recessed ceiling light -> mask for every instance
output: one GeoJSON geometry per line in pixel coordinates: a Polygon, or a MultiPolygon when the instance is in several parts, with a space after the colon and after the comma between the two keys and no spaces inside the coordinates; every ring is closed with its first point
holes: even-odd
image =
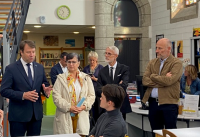
{"type": "Polygon", "coordinates": [[[75,34],[79,34],[79,32],[72,32],[75,34]]]}
{"type": "Polygon", "coordinates": [[[33,26],[36,28],[40,28],[42,26],[37,25],[33,26]]]}
{"type": "Polygon", "coordinates": [[[95,26],[92,26],[93,29],[95,29],[95,26]]]}
{"type": "Polygon", "coordinates": [[[30,31],[22,31],[25,33],[30,33],[30,31]]]}

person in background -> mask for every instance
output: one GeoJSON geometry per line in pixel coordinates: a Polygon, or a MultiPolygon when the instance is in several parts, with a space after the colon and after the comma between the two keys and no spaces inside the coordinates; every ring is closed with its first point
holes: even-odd
{"type": "Polygon", "coordinates": [[[89,110],[90,110],[95,99],[95,94],[93,84],[91,79],[90,76],[84,73],[79,71],[78,68],[80,64],[80,58],[78,54],[76,53],[69,53],[67,56],[67,66],[68,70],[66,73],[60,74],[58,75],[55,83],[53,89],[53,101],[57,108],[54,120],[53,131],[54,129],[54,134],[68,134],[77,133],[83,137],[84,136],[89,134],[89,127],[90,129],[89,120],[89,110]],[[77,105],[79,102],[84,96],[85,100],[81,106],[77,108],[77,105]],[[71,117],[70,113],[74,113],[75,117],[71,117]]]}
{"type": "MultiPolygon", "coordinates": [[[[130,71],[129,73],[129,67],[118,62],[117,63],[117,58],[119,54],[119,49],[115,46],[110,46],[106,48],[105,53],[105,60],[108,64],[108,65],[101,69],[99,72],[97,84],[96,95],[97,96],[101,97],[102,89],[101,91],[102,86],[104,86],[107,84],[116,84],[120,86],[124,89],[125,94],[125,98],[120,110],[121,110],[122,114],[124,119],[126,119],[126,113],[128,113],[132,112],[128,96],[126,92],[126,89],[128,85],[130,71]]],[[[101,113],[104,112],[103,110],[101,113]]]]}
{"type": "MultiPolygon", "coordinates": [[[[99,71],[104,67],[102,65],[98,64],[98,54],[96,52],[92,51],[88,54],[88,59],[90,64],[86,66],[83,70],[83,72],[89,75],[92,80],[94,88],[95,90],[97,86],[98,75],[99,71]]],[[[97,121],[97,120],[100,115],[100,107],[99,109],[100,102],[100,98],[96,96],[94,106],[93,104],[92,110],[92,114],[95,121],[97,121]]]]}
{"type": "Polygon", "coordinates": [[[100,107],[106,109],[106,112],[100,116],[95,126],[92,130],[89,135],[91,135],[88,137],[101,137],[99,136],[108,137],[125,137],[125,135],[127,132],[126,126],[126,122],[124,120],[120,111],[120,108],[123,102],[125,96],[125,92],[123,88],[122,87],[115,84],[108,84],[104,86],[103,85],[100,101],[101,99],[100,107]]]}
{"type": "Polygon", "coordinates": [[[36,47],[33,41],[25,40],[20,43],[20,50],[21,58],[17,61],[7,66],[2,80],[0,94],[4,97],[9,98],[9,110],[8,117],[10,128],[10,133],[11,137],[22,136],[29,136],[39,136],[41,131],[41,127],[43,115],[43,110],[41,98],[41,92],[48,98],[51,92],[52,88],[47,81],[44,70],[44,67],[40,64],[35,62],[35,51],[36,47]]]}
{"type": "Polygon", "coordinates": [[[172,129],[177,128],[176,125],[178,114],[178,102],[180,95],[180,81],[182,73],[182,63],[179,59],[174,57],[171,53],[171,44],[170,40],[166,38],[162,38],[157,42],[156,47],[156,52],[157,58],[153,59],[148,63],[147,67],[143,76],[143,85],[148,87],[142,100],[143,105],[144,104],[148,101],[149,101],[149,112],[148,116],[152,130],[163,129],[172,129]]]}
{"type": "Polygon", "coordinates": [[[197,70],[196,66],[192,65],[189,65],[185,67],[185,70],[183,75],[182,76],[180,85],[181,89],[182,94],[183,93],[195,95],[200,95],[200,79],[196,76],[198,76],[197,71],[197,70]]]}
{"type": "Polygon", "coordinates": [[[2,123],[4,116],[4,111],[2,110],[0,110],[0,137],[3,137],[3,128],[2,123]]]}
{"type": "Polygon", "coordinates": [[[66,60],[67,52],[63,52],[62,54],[61,52],[60,59],[59,63],[58,63],[53,67],[51,68],[50,75],[52,84],[53,86],[57,78],[57,75],[60,74],[65,73],[67,70],[67,65],[66,60]]]}

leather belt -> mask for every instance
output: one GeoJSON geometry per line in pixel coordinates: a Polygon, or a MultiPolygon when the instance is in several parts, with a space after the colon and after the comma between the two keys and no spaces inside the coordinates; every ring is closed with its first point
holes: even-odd
{"type": "Polygon", "coordinates": [[[158,102],[158,98],[155,98],[149,97],[149,102],[154,102],[152,101],[157,102],[158,102]]]}

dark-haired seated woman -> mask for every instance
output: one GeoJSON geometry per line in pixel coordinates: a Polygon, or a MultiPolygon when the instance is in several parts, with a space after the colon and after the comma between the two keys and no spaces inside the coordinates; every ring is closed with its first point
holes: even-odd
{"type": "Polygon", "coordinates": [[[197,73],[197,68],[193,65],[189,65],[185,67],[185,70],[183,75],[182,76],[180,85],[181,91],[182,93],[196,95],[200,95],[200,79],[196,76],[198,76],[197,73]]]}

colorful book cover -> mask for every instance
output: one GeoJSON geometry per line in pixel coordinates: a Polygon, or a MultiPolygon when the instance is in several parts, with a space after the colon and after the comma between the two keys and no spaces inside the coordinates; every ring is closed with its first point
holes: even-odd
{"type": "Polygon", "coordinates": [[[198,58],[198,70],[200,73],[200,58],[198,58]]]}

